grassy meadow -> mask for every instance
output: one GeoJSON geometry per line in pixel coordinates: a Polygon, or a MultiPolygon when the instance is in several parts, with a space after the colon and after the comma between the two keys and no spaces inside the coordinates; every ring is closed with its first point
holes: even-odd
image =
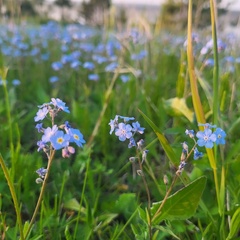
{"type": "MultiPolygon", "coordinates": [[[[7,23],[0,27],[0,45],[1,49],[0,64],[0,156],[1,160],[0,179],[0,235],[2,240],[29,239],[33,240],[42,239],[102,239],[140,240],[147,239],[240,239],[240,189],[239,149],[240,145],[239,96],[240,52],[239,39],[233,35],[216,35],[202,31],[193,33],[190,26],[186,32],[181,35],[173,34],[146,24],[136,23],[121,31],[101,30],[75,24],[61,25],[55,21],[40,25],[7,23]],[[41,139],[34,118],[42,104],[51,102],[51,98],[58,98],[65,102],[71,113],[61,111],[56,115],[58,125],[67,121],[76,129],[80,130],[86,142],[82,147],[74,146],[76,152],[68,158],[63,158],[60,150],[51,146],[49,151],[55,156],[48,168],[49,159],[43,149],[38,150],[37,142],[41,139]],[[115,134],[119,124],[110,135],[111,126],[109,121],[117,115],[134,118],[144,128],[144,133],[133,134],[137,141],[144,139],[144,146],[128,148],[128,142],[120,140],[115,134]],[[212,148],[198,147],[202,154],[200,159],[194,160],[193,153],[197,143],[185,130],[203,131],[203,127],[198,123],[217,125],[209,128],[221,127],[226,134],[225,142],[212,148]],[[41,183],[37,185],[36,180],[39,176],[36,171],[42,167],[47,169],[47,175],[40,176],[41,183]],[[44,191],[35,216],[32,218],[42,187],[44,191]],[[184,147],[185,141],[189,147],[184,147]]],[[[53,123],[50,117],[45,117],[44,127],[51,127],[53,123]]],[[[120,118],[124,124],[128,123],[127,118],[120,118]]]]}

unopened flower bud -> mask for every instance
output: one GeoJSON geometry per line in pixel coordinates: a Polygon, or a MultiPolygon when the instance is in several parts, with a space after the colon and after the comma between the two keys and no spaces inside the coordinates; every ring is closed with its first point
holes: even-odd
{"type": "Polygon", "coordinates": [[[144,150],[142,154],[142,164],[146,159],[147,155],[149,151],[150,150],[144,150]]]}
{"type": "Polygon", "coordinates": [[[142,149],[142,148],[144,144],[144,140],[142,139],[137,142],[138,149],[142,149]]]}
{"type": "Polygon", "coordinates": [[[169,181],[167,175],[165,174],[163,178],[164,184],[167,185],[168,185],[169,181]]]}
{"type": "Polygon", "coordinates": [[[137,174],[140,176],[144,176],[144,172],[143,174],[142,170],[137,170],[137,174]]]}
{"type": "Polygon", "coordinates": [[[130,156],[129,161],[133,163],[134,161],[135,163],[136,157],[131,157],[130,156]]]}
{"type": "Polygon", "coordinates": [[[36,181],[37,184],[39,184],[43,183],[43,179],[39,178],[37,178],[36,181]]]}

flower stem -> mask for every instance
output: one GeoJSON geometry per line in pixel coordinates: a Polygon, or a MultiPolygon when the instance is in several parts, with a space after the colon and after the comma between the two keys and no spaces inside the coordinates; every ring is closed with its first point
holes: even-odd
{"type": "Polygon", "coordinates": [[[32,227],[36,217],[42,201],[43,196],[46,186],[47,180],[50,174],[50,168],[54,157],[55,151],[56,150],[51,149],[50,152],[48,162],[47,171],[43,181],[42,186],[38,199],[35,209],[30,222],[28,229],[26,233],[25,238],[26,239],[31,230],[32,227]]]}

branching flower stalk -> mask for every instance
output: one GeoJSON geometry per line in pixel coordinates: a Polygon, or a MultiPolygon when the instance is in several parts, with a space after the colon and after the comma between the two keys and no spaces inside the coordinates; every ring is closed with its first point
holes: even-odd
{"type": "Polygon", "coordinates": [[[182,148],[182,153],[180,159],[180,163],[177,171],[176,172],[172,182],[161,203],[159,207],[156,212],[152,218],[152,222],[153,221],[161,214],[161,211],[169,196],[178,178],[181,174],[191,155],[194,154],[193,158],[196,160],[202,157],[203,157],[203,153],[198,151],[197,146],[201,147],[205,147],[204,146],[208,149],[213,148],[215,143],[217,145],[221,144],[225,144],[225,139],[226,135],[225,131],[215,125],[212,125],[208,123],[204,124],[199,124],[199,126],[204,127],[204,131],[198,131],[196,134],[196,138],[197,136],[198,140],[195,139],[195,135],[194,130],[186,130],[185,133],[194,141],[194,145],[190,151],[188,151],[188,146],[187,142],[183,142],[182,144],[183,150],[182,148]],[[212,129],[216,129],[213,133],[212,129]]]}
{"type": "Polygon", "coordinates": [[[25,235],[25,240],[30,233],[40,207],[47,184],[47,181],[49,177],[52,164],[56,151],[62,149],[62,158],[68,158],[75,153],[75,148],[70,145],[70,143],[75,143],[79,147],[83,147],[85,141],[81,132],[77,129],[72,128],[67,120],[65,123],[58,126],[55,123],[55,119],[58,115],[58,113],[63,111],[69,113],[68,108],[63,101],[57,98],[52,98],[50,103],[45,103],[39,107],[37,114],[34,119],[36,123],[43,120],[48,116],[50,117],[51,127],[44,128],[42,123],[37,123],[36,127],[39,133],[43,133],[41,140],[37,142],[38,147],[38,151],[42,151],[46,154],[48,161],[46,169],[42,167],[35,172],[39,175],[35,182],[42,185],[36,206],[29,225],[25,235]]]}
{"type": "Polygon", "coordinates": [[[145,190],[146,190],[148,202],[147,208],[148,214],[148,223],[149,239],[152,239],[152,227],[151,223],[152,223],[150,211],[151,207],[151,199],[150,192],[146,179],[143,169],[143,164],[146,160],[148,152],[148,150],[144,148],[144,140],[142,139],[136,142],[134,138],[137,133],[142,134],[144,133],[145,128],[142,128],[138,122],[139,121],[130,123],[128,122],[133,121],[136,119],[133,117],[126,117],[118,115],[116,115],[114,119],[110,120],[109,124],[111,128],[110,133],[111,135],[114,131],[115,134],[119,139],[121,141],[129,140],[128,148],[136,147],[136,156],[132,157],[129,158],[129,161],[133,163],[133,167],[136,161],[137,161],[139,169],[136,171],[138,175],[142,177],[143,182],[145,190]],[[121,120],[124,122],[119,122],[121,120]]]}

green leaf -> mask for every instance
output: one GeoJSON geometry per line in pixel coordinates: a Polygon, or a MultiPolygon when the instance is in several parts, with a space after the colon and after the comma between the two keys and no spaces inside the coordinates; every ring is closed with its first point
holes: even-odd
{"type": "Polygon", "coordinates": [[[69,225],[66,225],[64,233],[65,235],[65,239],[68,240],[72,240],[73,239],[69,230],[69,225]]]}
{"type": "MultiPolygon", "coordinates": [[[[71,210],[78,211],[80,210],[80,205],[78,201],[74,198],[71,199],[64,203],[64,208],[71,210]]],[[[81,212],[86,213],[86,209],[83,207],[81,207],[81,212]]]]}
{"type": "MultiPolygon", "coordinates": [[[[192,216],[195,212],[198,205],[206,183],[206,177],[202,176],[189,184],[175,193],[169,197],[167,199],[161,211],[155,218],[153,222],[155,224],[157,224],[163,220],[184,220],[192,216]]],[[[154,216],[160,206],[162,202],[163,201],[154,203],[151,209],[152,216],[154,216]]]]}
{"type": "Polygon", "coordinates": [[[140,110],[139,111],[140,113],[148,123],[154,131],[156,134],[167,156],[173,165],[177,167],[179,164],[179,159],[177,159],[176,155],[169,143],[168,141],[155,124],[140,110]]]}
{"type": "Polygon", "coordinates": [[[237,209],[233,215],[232,219],[231,220],[230,227],[230,231],[228,236],[227,239],[228,240],[232,239],[237,232],[239,231],[240,227],[240,207],[238,208],[237,209]]]}
{"type": "Polygon", "coordinates": [[[194,118],[194,112],[190,110],[186,104],[186,102],[185,98],[180,98],[177,97],[166,100],[164,98],[163,100],[163,104],[165,109],[169,115],[174,116],[184,116],[191,122],[193,122],[194,118]]]}

